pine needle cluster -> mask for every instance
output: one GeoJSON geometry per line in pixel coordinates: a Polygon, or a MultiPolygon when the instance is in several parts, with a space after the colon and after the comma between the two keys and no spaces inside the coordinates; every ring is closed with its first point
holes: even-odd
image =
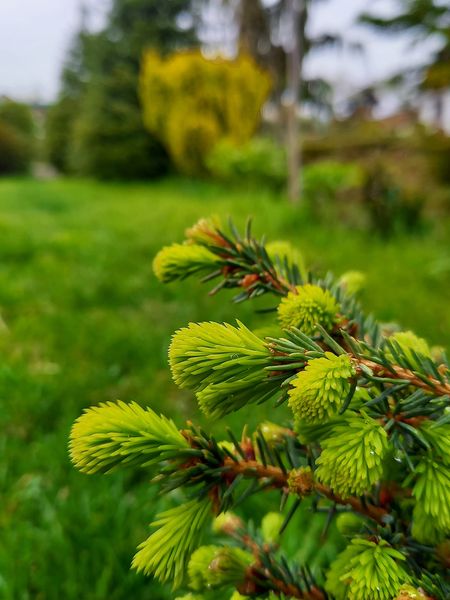
{"type": "Polygon", "coordinates": [[[84,473],[111,472],[120,465],[149,467],[167,460],[178,458],[184,449],[188,448],[188,444],[172,421],[163,416],[159,416],[149,408],[144,409],[135,403],[126,404],[119,401],[117,403],[109,402],[87,409],[72,427],[70,449],[71,458],[76,467],[84,473]]]}
{"type": "Polygon", "coordinates": [[[153,269],[157,277],[161,282],[166,283],[179,279],[181,279],[202,271],[208,270],[219,262],[217,258],[204,247],[196,244],[173,244],[162,249],[155,257],[153,263],[153,269]]]}
{"type": "Polygon", "coordinates": [[[73,425],[69,452],[76,467],[85,473],[109,473],[122,466],[147,468],[153,485],[158,485],[171,506],[155,517],[150,535],[139,547],[132,564],[135,569],[181,590],[178,599],[300,598],[306,600],[448,600],[450,596],[450,367],[444,351],[432,352],[426,341],[409,331],[391,334],[362,310],[352,293],[362,284],[362,277],[324,275],[307,271],[295,249],[282,243],[270,244],[253,236],[250,221],[242,235],[231,222],[227,232],[217,218],[203,219],[188,230],[184,242],[164,248],[154,260],[155,275],[164,283],[201,273],[204,283],[217,280],[210,294],[234,288],[236,303],[270,294],[275,304],[264,318],[275,338],[251,331],[242,323],[193,322],[174,333],[169,351],[169,362],[175,386],[194,393],[203,414],[216,420],[249,405],[272,403],[274,419],[281,404],[280,422],[264,422],[254,431],[228,432],[228,440],[218,439],[189,422],[180,428],[171,420],[135,403],[109,402],[86,410],[73,425]],[[317,537],[317,520],[327,513],[320,542],[331,543],[321,570],[306,560],[295,560],[313,540],[293,526],[297,512],[302,510],[317,537]],[[232,511],[266,491],[267,514],[260,524],[246,523],[232,511]],[[274,493],[279,492],[279,504],[273,505],[274,493]]]}
{"type": "Polygon", "coordinates": [[[354,539],[351,543],[352,548],[347,557],[348,561],[346,565],[342,565],[344,570],[339,579],[347,584],[348,592],[346,596],[350,600],[356,600],[362,598],[377,600],[392,600],[403,585],[409,583],[410,577],[402,567],[402,563],[406,560],[404,555],[390,546],[383,540],[377,542],[361,539],[354,539]]]}
{"type": "Polygon", "coordinates": [[[292,380],[289,392],[289,405],[295,417],[310,423],[321,423],[336,414],[343,404],[350,391],[350,381],[355,374],[355,370],[348,355],[343,354],[338,356],[330,352],[326,352],[324,357],[311,360],[304,369],[292,380]]]}
{"type": "Polygon", "coordinates": [[[355,415],[347,417],[343,422],[335,426],[327,437],[321,442],[322,452],[316,462],[317,468],[316,475],[319,480],[329,485],[335,491],[345,497],[355,494],[360,496],[372,489],[374,485],[380,481],[383,473],[383,464],[389,447],[386,432],[373,418],[355,415]]]}
{"type": "Polygon", "coordinates": [[[169,351],[169,362],[174,380],[182,389],[189,389],[195,392],[201,409],[207,416],[220,417],[250,402],[264,399],[274,394],[276,387],[270,383],[267,371],[263,370],[271,365],[271,356],[267,345],[239,321],[236,328],[230,324],[206,323],[192,323],[186,328],[181,329],[174,334],[169,351]],[[262,398],[258,395],[261,391],[262,398]]]}
{"type": "Polygon", "coordinates": [[[138,571],[142,571],[147,575],[151,574],[162,582],[171,582],[174,588],[179,587],[183,581],[188,562],[193,552],[199,544],[212,518],[211,507],[209,499],[204,499],[200,501],[193,500],[161,513],[151,525],[155,530],[139,547],[131,565],[138,571]]]}

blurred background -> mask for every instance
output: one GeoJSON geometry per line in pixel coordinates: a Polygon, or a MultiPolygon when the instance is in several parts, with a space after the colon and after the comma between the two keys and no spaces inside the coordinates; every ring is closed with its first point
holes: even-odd
{"type": "MultiPolygon", "coordinates": [[[[74,471],[67,457],[67,439],[71,424],[84,407],[107,400],[134,400],[170,414],[180,425],[187,417],[202,422],[191,396],[174,388],[165,357],[172,331],[192,320],[231,320],[236,316],[254,327],[266,324],[250,305],[231,306],[227,295],[211,298],[196,282],[164,287],[152,275],[151,260],[161,246],[182,239],[184,229],[203,215],[232,216],[241,227],[247,215],[255,215],[255,231],[272,239],[288,239],[299,248],[307,264],[322,272],[362,271],[366,277],[360,300],[384,322],[395,321],[439,346],[449,346],[450,257],[448,240],[450,217],[450,12],[447,0],[55,0],[0,0],[0,352],[1,494],[0,599],[170,599],[174,593],[128,570],[136,545],[147,536],[149,521],[165,502],[149,488],[146,474],[86,477],[74,471]]],[[[257,414],[229,418],[228,424],[258,421],[272,412],[270,405],[257,414]]],[[[300,559],[317,555],[312,532],[306,537],[300,559]]],[[[263,510],[257,505],[246,509],[256,516],[263,510]]]]}

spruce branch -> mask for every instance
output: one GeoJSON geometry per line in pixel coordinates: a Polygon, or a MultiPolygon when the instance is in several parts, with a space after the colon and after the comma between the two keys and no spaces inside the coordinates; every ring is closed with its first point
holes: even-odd
{"type": "MultiPolygon", "coordinates": [[[[315,273],[306,270],[298,252],[285,242],[266,243],[263,237],[260,241],[251,234],[251,220],[248,221],[245,234],[241,235],[230,219],[229,226],[230,232],[226,234],[219,220],[214,218],[203,219],[187,230],[185,243],[176,245],[181,252],[184,247],[187,255],[179,257],[179,270],[171,264],[170,281],[180,280],[199,272],[199,261],[189,257],[189,246],[194,245],[205,249],[216,258],[217,264],[208,263],[208,259],[200,261],[207,272],[201,281],[208,282],[219,277],[219,281],[209,293],[213,295],[224,289],[235,289],[240,290],[234,298],[235,303],[251,299],[270,293],[279,299],[284,297],[287,302],[283,307],[295,304],[303,307],[305,323],[312,323],[308,314],[311,310],[317,315],[322,314],[326,326],[334,324],[345,327],[351,333],[357,330],[375,343],[380,335],[380,328],[372,317],[364,315],[354,297],[348,294],[348,286],[345,279],[335,280],[329,273],[324,277],[318,277],[315,273]]],[[[156,268],[155,272],[159,279],[164,280],[158,265],[165,262],[164,256],[169,250],[163,249],[155,259],[156,268]]],[[[284,308],[280,310],[280,319],[282,323],[287,324],[284,308]]],[[[301,318],[296,325],[302,325],[301,318]]],[[[289,321],[290,326],[296,324],[289,321]]]]}
{"type": "MultiPolygon", "coordinates": [[[[251,235],[251,222],[248,223],[245,235],[241,236],[230,220],[230,233],[226,234],[218,220],[214,219],[203,219],[186,231],[187,239],[186,249],[191,244],[207,249],[217,260],[216,266],[210,265],[209,273],[202,279],[206,282],[218,277],[222,278],[219,284],[214,287],[210,293],[215,294],[221,289],[228,288],[241,290],[233,300],[239,302],[271,292],[278,296],[284,296],[303,280],[301,273],[302,267],[297,264],[295,253],[290,251],[286,252],[286,248],[280,253],[280,249],[274,248],[270,255],[265,246],[264,240],[259,241],[251,235]]],[[[180,279],[195,273],[195,267],[183,276],[181,266],[182,259],[180,256],[180,268],[177,275],[174,269],[174,275],[170,280],[180,279]]],[[[162,260],[161,255],[157,255],[157,266],[162,260]]]]}
{"type": "Polygon", "coordinates": [[[411,332],[388,332],[362,310],[349,292],[351,280],[307,273],[293,249],[253,238],[250,222],[242,236],[231,222],[228,234],[217,219],[204,219],[188,230],[185,242],[164,248],[153,261],[156,274],[165,283],[201,273],[204,281],[219,279],[212,293],[224,288],[237,289],[236,302],[271,293],[278,301],[277,320],[284,332],[277,337],[261,337],[240,323],[191,323],[174,334],[169,352],[170,367],[176,384],[195,393],[201,410],[209,417],[220,418],[247,405],[273,400],[276,407],[286,400],[294,421],[294,429],[264,422],[252,436],[244,429],[239,440],[229,429],[229,440],[219,441],[190,422],[181,431],[169,420],[135,404],[109,403],[87,410],[72,427],[70,447],[71,459],[85,473],[106,472],[128,465],[147,468],[164,494],[179,489],[189,500],[155,518],[152,535],[140,546],[132,566],[179,587],[189,569],[194,590],[232,585],[249,597],[266,596],[325,600],[327,592],[336,600],[405,600],[413,597],[446,600],[450,597],[448,578],[450,522],[450,367],[443,351],[438,358],[425,341],[411,332]],[[278,524],[279,538],[305,497],[312,511],[327,512],[325,534],[336,515],[354,517],[351,541],[330,567],[324,592],[304,566],[290,565],[276,547],[235,520],[231,533],[235,547],[199,546],[212,517],[234,509],[251,496],[268,489],[279,490],[284,521],[278,524]]]}
{"type": "Polygon", "coordinates": [[[388,511],[383,507],[374,505],[367,501],[362,501],[356,496],[342,496],[336,493],[328,486],[312,479],[309,471],[301,475],[295,470],[288,472],[283,471],[280,467],[269,465],[264,465],[254,460],[243,460],[237,461],[227,458],[224,464],[226,468],[225,476],[230,483],[241,474],[247,478],[252,478],[269,482],[270,487],[282,489],[298,495],[302,498],[315,492],[336,504],[344,506],[351,506],[355,512],[367,517],[381,525],[385,524],[388,511]]]}
{"type": "MultiPolygon", "coordinates": [[[[233,508],[241,501],[237,491],[240,485],[249,480],[258,482],[259,486],[247,488],[243,493],[247,496],[266,488],[280,489],[286,494],[292,494],[300,498],[316,494],[329,500],[335,504],[352,507],[354,511],[381,525],[385,524],[390,519],[387,509],[372,503],[366,498],[362,499],[357,496],[339,494],[334,489],[315,478],[310,468],[297,466],[302,462],[306,462],[309,452],[308,447],[301,445],[294,441],[293,432],[285,428],[277,446],[270,446],[260,432],[253,440],[244,436],[240,443],[234,438],[232,453],[209,436],[196,430],[191,424],[191,429],[184,432],[194,451],[200,447],[204,448],[200,456],[195,455],[183,468],[183,484],[197,485],[201,482],[204,488],[209,490],[215,500],[216,513],[233,508]]],[[[169,485],[175,481],[179,481],[180,473],[175,469],[170,468],[171,473],[167,473],[169,485]]]]}
{"type": "MultiPolygon", "coordinates": [[[[281,402],[290,395],[290,405],[296,417],[305,420],[325,420],[337,412],[345,412],[351,403],[357,381],[366,387],[385,386],[380,401],[385,392],[400,400],[404,397],[396,393],[408,386],[427,393],[420,405],[425,409],[428,402],[432,401],[431,408],[443,411],[448,401],[450,391],[449,372],[445,364],[442,368],[427,357],[423,357],[410,348],[402,350],[399,345],[393,357],[386,349],[386,344],[376,349],[352,337],[343,330],[336,331],[333,338],[317,321],[317,333],[309,336],[295,327],[285,332],[285,337],[263,339],[251,332],[239,321],[236,326],[207,322],[196,324],[192,323],[174,334],[169,353],[169,358],[174,379],[179,386],[195,391],[200,407],[208,416],[221,417],[250,403],[259,403],[272,399],[281,402]],[[413,352],[417,364],[413,367],[409,358],[413,352]],[[442,402],[438,407],[435,398],[442,398],[442,402]],[[399,363],[391,362],[394,357],[399,363]]],[[[421,416],[416,405],[414,417],[421,416]]],[[[391,417],[390,411],[386,408],[385,413],[391,417]]],[[[401,420],[398,414],[394,420],[401,420]]],[[[371,398],[369,406],[374,405],[371,398]]]]}
{"type": "Polygon", "coordinates": [[[413,386],[424,390],[431,394],[438,396],[450,396],[450,367],[444,355],[441,365],[433,360],[424,340],[409,332],[399,332],[390,337],[382,338],[377,347],[360,338],[356,339],[343,330],[342,332],[347,352],[352,355],[357,362],[360,374],[378,377],[387,382],[391,379],[406,382],[413,386]]]}
{"type": "Polygon", "coordinates": [[[412,386],[423,389],[431,394],[438,396],[450,396],[450,384],[446,376],[446,380],[438,379],[428,374],[421,374],[417,371],[405,368],[395,364],[380,364],[369,359],[359,358],[357,361],[358,374],[363,375],[367,375],[367,370],[363,369],[365,367],[371,370],[374,376],[378,377],[388,383],[393,379],[403,382],[407,382],[412,386]]]}
{"type": "MultiPolygon", "coordinates": [[[[412,365],[417,354],[424,356],[429,353],[426,343],[409,332],[394,335],[392,341],[383,341],[380,328],[372,317],[364,315],[353,297],[347,294],[345,280],[335,281],[329,273],[325,278],[318,278],[312,273],[306,273],[294,253],[285,249],[283,257],[275,254],[270,256],[264,239],[259,241],[251,233],[251,221],[247,224],[245,235],[241,235],[230,220],[230,234],[225,234],[220,221],[215,218],[201,220],[187,231],[187,243],[184,247],[189,249],[189,244],[197,245],[214,255],[221,265],[220,269],[212,269],[205,279],[209,281],[213,276],[223,278],[213,291],[214,293],[223,288],[240,288],[241,292],[234,299],[240,301],[270,292],[286,297],[279,306],[281,325],[303,326],[305,333],[313,333],[313,327],[324,323],[327,330],[334,322],[338,326],[332,333],[337,339],[358,333],[358,341],[353,340],[355,346],[365,346],[369,353],[361,356],[357,353],[353,358],[359,358],[361,367],[373,370],[374,376],[409,381],[412,385],[443,396],[450,396],[450,384],[448,378],[448,365],[437,366],[430,357],[426,356],[427,361],[419,360],[420,365],[412,365]],[[310,289],[305,309],[317,311],[312,319],[301,317],[302,298],[306,293],[310,289]],[[299,310],[292,312],[299,315],[297,324],[285,315],[286,307],[298,305],[299,310]],[[385,349],[380,348],[380,342],[385,343],[385,349]],[[372,348],[364,340],[371,340],[372,348]],[[400,365],[397,361],[400,347],[400,365]],[[394,357],[388,355],[393,349],[394,357]]],[[[192,274],[189,270],[181,269],[179,278],[192,274]]],[[[348,354],[354,353],[346,347],[348,354]]]]}
{"type": "Polygon", "coordinates": [[[442,396],[450,396],[450,384],[448,378],[448,365],[437,366],[429,355],[429,350],[425,342],[410,332],[394,335],[391,341],[382,338],[380,328],[372,317],[365,316],[353,298],[347,294],[345,280],[336,282],[329,274],[324,278],[318,278],[312,273],[305,274],[303,266],[298,264],[298,257],[285,248],[283,252],[278,250],[279,254],[268,252],[264,239],[259,241],[251,233],[251,221],[247,224],[245,235],[241,235],[232,222],[230,222],[230,233],[226,235],[218,218],[201,220],[187,231],[187,243],[176,248],[180,252],[180,266],[179,279],[195,273],[195,260],[192,270],[184,265],[181,255],[183,247],[188,254],[193,246],[206,250],[220,262],[219,270],[211,262],[211,270],[205,279],[222,276],[222,281],[213,289],[214,293],[223,288],[240,288],[241,292],[234,299],[240,301],[271,292],[285,297],[279,305],[280,322],[285,327],[300,326],[305,334],[313,334],[315,327],[322,325],[329,331],[335,323],[331,339],[337,339],[358,333],[358,341],[354,340],[352,346],[365,346],[369,353],[355,354],[347,347],[347,352],[360,362],[359,368],[373,371],[374,376],[385,380],[394,379],[410,381],[411,385],[442,396]],[[371,340],[372,348],[366,342],[360,340],[371,340]],[[419,364],[413,364],[419,354],[419,364]]]}

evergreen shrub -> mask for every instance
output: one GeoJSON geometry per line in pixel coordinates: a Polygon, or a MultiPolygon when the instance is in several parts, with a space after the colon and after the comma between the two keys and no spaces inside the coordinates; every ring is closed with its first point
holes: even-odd
{"type": "Polygon", "coordinates": [[[87,409],[72,427],[70,453],[74,464],[84,473],[108,473],[122,467],[143,468],[174,504],[154,519],[150,536],[140,545],[132,567],[173,586],[184,600],[251,597],[353,600],[450,599],[450,379],[449,362],[441,350],[437,353],[412,332],[388,332],[371,315],[366,315],[350,292],[349,278],[322,277],[298,264],[294,252],[279,244],[272,248],[253,236],[249,223],[243,236],[231,223],[228,233],[216,219],[204,219],[187,231],[185,242],[163,248],[154,260],[156,276],[165,283],[197,274],[204,282],[218,280],[211,293],[234,288],[236,303],[267,295],[275,300],[272,314],[282,332],[266,337],[250,330],[242,323],[190,323],[173,334],[168,359],[175,384],[196,395],[200,409],[209,419],[221,419],[245,406],[272,403],[274,420],[279,412],[281,424],[264,422],[254,431],[229,432],[229,440],[218,439],[189,421],[181,427],[165,417],[134,403],[110,402],[87,409]],[[328,515],[322,541],[334,523],[342,536],[323,572],[295,557],[309,541],[302,530],[295,529],[293,515],[300,509],[328,515]],[[246,521],[234,511],[251,498],[266,493],[268,513],[260,526],[246,521]],[[284,547],[295,546],[294,557],[287,558],[284,547]]]}

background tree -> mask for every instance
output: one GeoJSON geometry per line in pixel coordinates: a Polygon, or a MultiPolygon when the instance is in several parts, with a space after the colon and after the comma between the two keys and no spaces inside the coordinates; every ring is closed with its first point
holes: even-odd
{"type": "MultiPolygon", "coordinates": [[[[436,42],[438,47],[421,66],[413,72],[419,72],[420,90],[433,91],[435,96],[436,116],[436,122],[441,126],[443,117],[443,95],[450,86],[450,7],[447,3],[436,0],[397,0],[399,11],[394,17],[383,17],[370,13],[363,13],[360,18],[360,22],[373,27],[378,31],[388,34],[408,33],[414,35],[414,43],[428,39],[432,39],[436,42]]],[[[407,75],[412,71],[410,69],[402,75],[407,75]]]]}
{"type": "Polygon", "coordinates": [[[310,102],[317,102],[323,107],[323,86],[317,86],[303,78],[303,68],[305,56],[311,51],[326,45],[340,43],[340,37],[331,33],[313,37],[308,30],[308,19],[315,0],[280,0],[270,3],[265,3],[261,0],[240,0],[237,16],[239,25],[239,46],[252,54],[258,62],[268,69],[274,80],[273,96],[276,102],[284,106],[284,119],[288,166],[288,192],[291,202],[298,202],[300,194],[301,149],[298,110],[301,102],[307,95],[310,102]]]}
{"type": "Polygon", "coordinates": [[[45,125],[45,142],[47,158],[60,172],[67,173],[71,171],[70,156],[73,137],[74,124],[80,113],[82,97],[91,74],[92,68],[88,60],[90,48],[95,45],[96,36],[88,34],[83,18],[80,30],[76,35],[69,50],[61,75],[61,88],[57,101],[49,108],[45,125]]]}
{"type": "Polygon", "coordinates": [[[282,47],[276,43],[273,33],[273,16],[274,10],[270,10],[259,0],[240,0],[237,16],[239,31],[239,48],[252,55],[258,63],[269,71],[274,82],[273,95],[279,98],[284,86],[285,74],[285,55],[282,47]]]}
{"type": "Polygon", "coordinates": [[[180,28],[177,23],[178,15],[189,8],[189,3],[184,0],[176,0],[169,3],[161,3],[154,0],[114,0],[104,29],[97,34],[81,33],[63,76],[63,88],[58,104],[50,114],[48,131],[49,139],[55,139],[56,143],[50,144],[54,149],[64,134],[60,123],[70,120],[68,147],[68,153],[62,162],[79,173],[107,178],[142,178],[156,176],[166,171],[168,167],[168,158],[163,148],[151,134],[145,131],[142,121],[141,110],[137,89],[140,58],[145,47],[153,47],[164,53],[172,49],[195,44],[196,40],[193,27],[180,28]]]}

